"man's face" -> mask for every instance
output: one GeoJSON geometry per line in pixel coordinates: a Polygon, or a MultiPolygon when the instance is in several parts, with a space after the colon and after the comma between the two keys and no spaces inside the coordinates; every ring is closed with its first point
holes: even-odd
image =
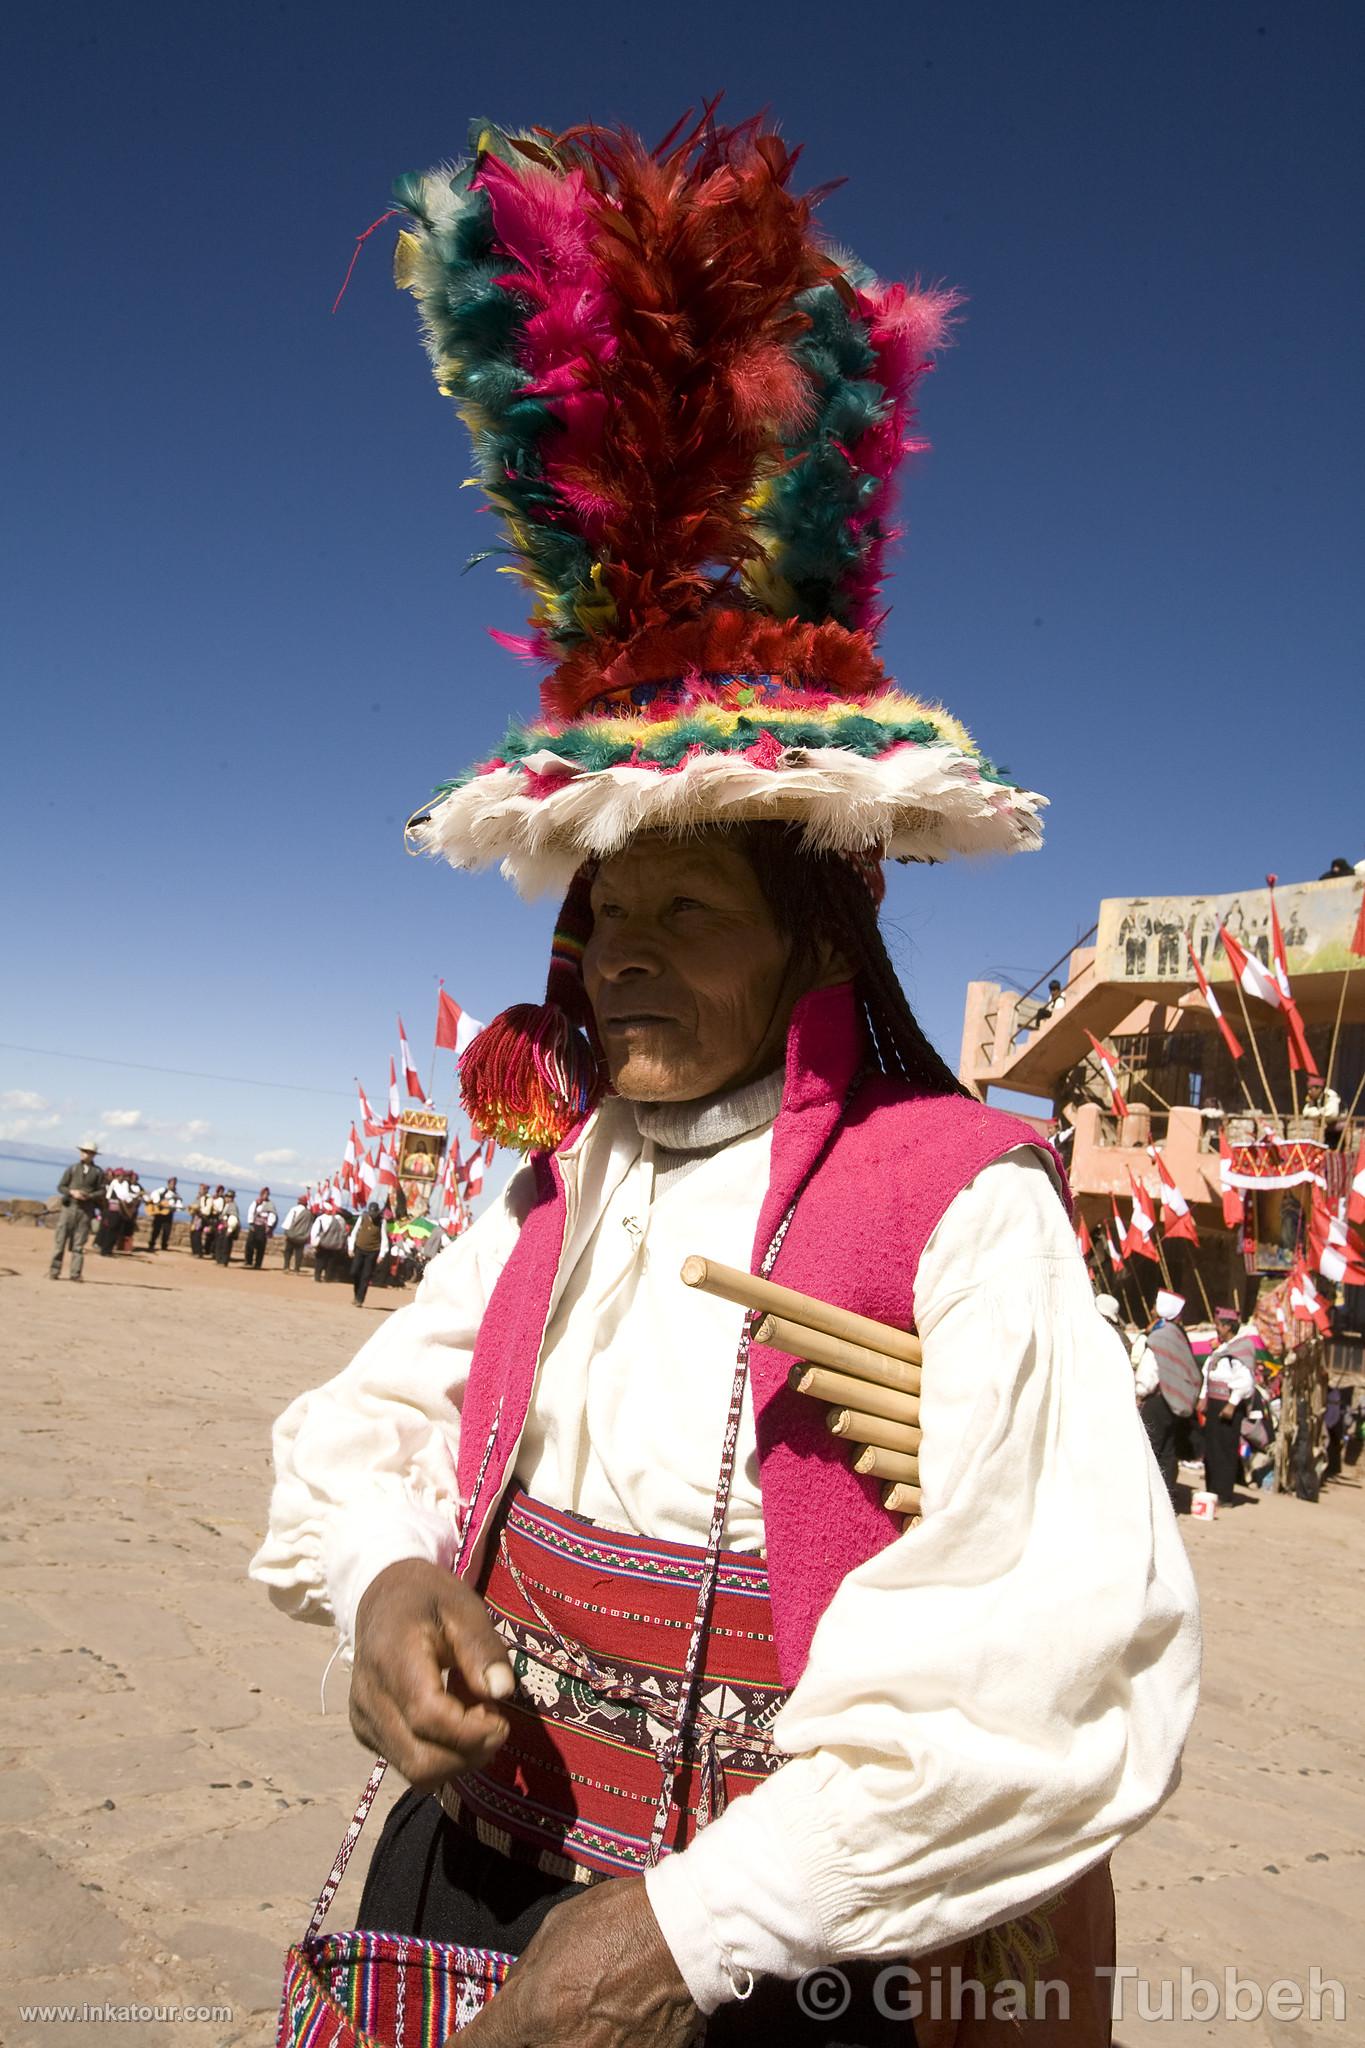
{"type": "Polygon", "coordinates": [[[584,955],[584,981],[613,1081],[621,1096],[640,1101],[690,1101],[755,1078],[779,1064],[796,990],[788,986],[789,943],[780,935],[748,859],[727,841],[641,839],[601,866],[591,892],[594,927],[584,955]]]}
{"type": "Polygon", "coordinates": [[[1237,1319],[1233,1318],[1217,1318],[1215,1325],[1216,1331],[1220,1341],[1226,1341],[1236,1334],[1238,1326],[1237,1319]]]}

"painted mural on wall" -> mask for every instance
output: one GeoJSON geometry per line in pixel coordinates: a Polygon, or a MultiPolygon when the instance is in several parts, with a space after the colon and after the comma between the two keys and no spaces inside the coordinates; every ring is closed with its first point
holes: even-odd
{"type": "MultiPolygon", "coordinates": [[[[1269,966],[1271,958],[1270,893],[1263,887],[1219,895],[1104,899],[1101,905],[1097,936],[1097,973],[1100,980],[1185,983],[1194,981],[1185,942],[1187,934],[1209,979],[1229,979],[1229,970],[1216,936],[1223,922],[1244,947],[1269,966]]],[[[1353,961],[1348,946],[1361,907],[1362,879],[1351,876],[1320,882],[1277,885],[1276,894],[1292,977],[1346,968],[1353,961]]]]}

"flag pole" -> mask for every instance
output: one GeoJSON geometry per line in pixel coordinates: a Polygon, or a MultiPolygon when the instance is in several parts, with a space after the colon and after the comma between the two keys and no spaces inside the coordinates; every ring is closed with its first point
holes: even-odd
{"type": "Polygon", "coordinates": [[[1208,1317],[1211,1323],[1215,1322],[1214,1311],[1197,1259],[1194,1263],[1195,1275],[1208,1317]]]}
{"type": "Polygon", "coordinates": [[[1330,1046],[1325,1083],[1325,1087],[1330,1087],[1333,1069],[1338,1048],[1343,1018],[1345,1001],[1351,973],[1353,972],[1357,956],[1352,954],[1343,973],[1342,983],[1330,1046]]]}

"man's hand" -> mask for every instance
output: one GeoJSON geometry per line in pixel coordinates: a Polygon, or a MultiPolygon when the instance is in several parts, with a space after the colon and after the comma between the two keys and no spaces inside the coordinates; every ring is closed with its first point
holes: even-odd
{"type": "Polygon", "coordinates": [[[487,2009],[464,2031],[447,2042],[462,2048],[684,2048],[699,2035],[702,2021],[649,1906],[644,1880],[617,1879],[600,1884],[551,1911],[487,2009]]]}
{"type": "Polygon", "coordinates": [[[364,1593],[357,1612],[350,1704],[351,1725],[362,1744],[380,1753],[418,1790],[433,1791],[459,1774],[485,1765],[507,1736],[508,1726],[493,1704],[510,1696],[516,1685],[503,1639],[495,1632],[482,1599],[447,1571],[422,1560],[404,1560],[381,1571],[364,1593]]]}
{"type": "Polygon", "coordinates": [[[1220,1417],[1225,1421],[1231,1420],[1235,1412],[1235,1406],[1231,1403],[1227,1403],[1220,1410],[1220,1417]]]}

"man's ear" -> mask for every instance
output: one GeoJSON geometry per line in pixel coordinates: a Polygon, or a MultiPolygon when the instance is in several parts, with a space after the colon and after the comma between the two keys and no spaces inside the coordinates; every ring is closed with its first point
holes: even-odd
{"type": "Polygon", "coordinates": [[[825,989],[853,979],[854,969],[844,953],[829,940],[821,939],[816,946],[816,972],[811,984],[812,989],[825,989]]]}

